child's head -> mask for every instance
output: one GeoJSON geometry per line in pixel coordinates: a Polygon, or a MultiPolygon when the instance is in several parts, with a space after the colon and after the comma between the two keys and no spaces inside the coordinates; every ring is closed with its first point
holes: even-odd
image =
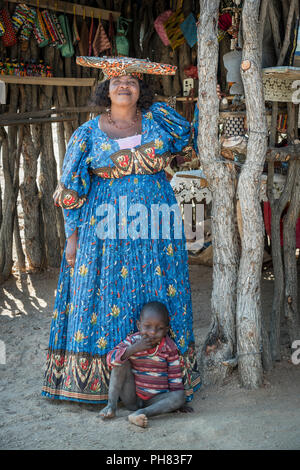
{"type": "Polygon", "coordinates": [[[169,327],[169,314],[167,309],[163,303],[156,301],[146,303],[141,310],[140,319],[137,323],[140,334],[148,336],[155,340],[156,343],[159,344],[163,337],[167,334],[169,327]]]}

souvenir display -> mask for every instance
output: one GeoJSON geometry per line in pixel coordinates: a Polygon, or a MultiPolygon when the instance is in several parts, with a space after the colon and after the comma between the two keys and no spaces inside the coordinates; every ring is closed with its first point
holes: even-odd
{"type": "Polygon", "coordinates": [[[32,59],[30,62],[25,62],[21,60],[19,63],[16,59],[8,59],[0,60],[0,74],[4,75],[27,76],[52,77],[53,75],[52,67],[46,64],[44,64],[43,60],[38,61],[38,62],[32,59]]]}

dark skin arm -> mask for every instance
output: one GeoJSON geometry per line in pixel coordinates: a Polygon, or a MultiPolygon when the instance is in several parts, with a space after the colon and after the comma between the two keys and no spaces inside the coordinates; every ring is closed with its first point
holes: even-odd
{"type": "Polygon", "coordinates": [[[77,228],[72,235],[68,238],[67,243],[65,255],[68,266],[69,265],[74,268],[75,264],[76,255],[77,241],[77,228]]]}

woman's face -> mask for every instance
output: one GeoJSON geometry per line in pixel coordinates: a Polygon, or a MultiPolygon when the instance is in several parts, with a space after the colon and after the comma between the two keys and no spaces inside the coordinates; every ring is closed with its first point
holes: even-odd
{"type": "Polygon", "coordinates": [[[131,106],[136,104],[139,98],[140,93],[139,84],[138,80],[129,75],[117,77],[111,79],[109,85],[109,97],[112,104],[116,105],[125,106],[131,106]]]}

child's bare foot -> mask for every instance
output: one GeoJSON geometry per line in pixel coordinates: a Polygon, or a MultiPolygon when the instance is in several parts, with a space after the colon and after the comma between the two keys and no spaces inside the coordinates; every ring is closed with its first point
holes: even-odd
{"type": "Polygon", "coordinates": [[[128,419],[131,423],[136,425],[140,427],[146,428],[148,424],[148,419],[146,415],[144,414],[132,414],[128,416],[128,419]]]}
{"type": "Polygon", "coordinates": [[[115,417],[116,413],[115,409],[110,405],[108,405],[100,411],[99,416],[103,419],[110,419],[115,417]]]}

